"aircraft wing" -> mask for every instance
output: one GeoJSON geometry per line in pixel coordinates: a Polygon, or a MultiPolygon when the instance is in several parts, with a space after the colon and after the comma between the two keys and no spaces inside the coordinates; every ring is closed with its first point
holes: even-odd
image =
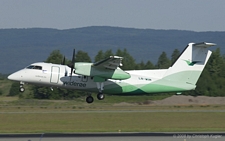
{"type": "Polygon", "coordinates": [[[129,73],[126,72],[119,68],[119,66],[122,66],[122,57],[116,56],[111,56],[108,58],[103,60],[92,64],[93,63],[75,63],[75,72],[78,74],[87,76],[91,76],[94,78],[94,82],[103,82],[107,79],[122,80],[127,79],[131,77],[129,73]]]}
{"type": "Polygon", "coordinates": [[[110,57],[101,61],[94,63],[93,66],[100,69],[109,69],[114,70],[116,69],[120,66],[122,66],[122,57],[116,56],[110,56],[110,57]]]}

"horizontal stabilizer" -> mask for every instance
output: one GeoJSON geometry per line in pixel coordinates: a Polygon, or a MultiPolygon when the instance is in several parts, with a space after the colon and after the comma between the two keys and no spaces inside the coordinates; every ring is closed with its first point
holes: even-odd
{"type": "Polygon", "coordinates": [[[207,48],[208,47],[215,46],[217,44],[211,43],[203,42],[201,43],[197,43],[193,44],[193,46],[198,47],[203,47],[207,48]]]}

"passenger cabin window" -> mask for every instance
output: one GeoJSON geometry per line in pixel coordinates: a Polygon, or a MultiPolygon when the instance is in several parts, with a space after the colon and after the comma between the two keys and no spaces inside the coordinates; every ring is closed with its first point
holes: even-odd
{"type": "Polygon", "coordinates": [[[31,65],[27,67],[27,69],[31,69],[42,70],[42,66],[37,66],[31,65]]]}

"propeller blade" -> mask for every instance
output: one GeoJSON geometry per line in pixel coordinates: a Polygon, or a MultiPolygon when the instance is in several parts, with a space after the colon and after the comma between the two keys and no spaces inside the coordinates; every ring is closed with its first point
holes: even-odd
{"type": "Polygon", "coordinates": [[[67,76],[68,74],[68,72],[65,66],[65,75],[63,76],[67,76]]]}
{"type": "Polygon", "coordinates": [[[72,75],[75,65],[75,48],[73,51],[72,62],[67,66],[71,68],[70,77],[70,81],[72,76],[72,75]]]}
{"type": "Polygon", "coordinates": [[[61,65],[65,65],[65,55],[61,63],[61,65]]]}
{"type": "Polygon", "coordinates": [[[72,62],[74,65],[75,61],[75,49],[73,51],[72,62]]]}

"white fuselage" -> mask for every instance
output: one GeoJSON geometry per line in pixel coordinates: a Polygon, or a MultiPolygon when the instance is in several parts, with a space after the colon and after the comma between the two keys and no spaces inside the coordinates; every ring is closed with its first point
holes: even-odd
{"type": "MultiPolygon", "coordinates": [[[[34,63],[27,67],[12,74],[8,77],[11,80],[19,81],[21,82],[33,84],[53,87],[57,87],[82,90],[92,92],[98,92],[98,85],[102,85],[96,83],[98,82],[94,82],[93,77],[80,75],[73,73],[71,77],[70,74],[70,69],[68,66],[64,65],[55,64],[49,63],[45,63],[42,62],[38,63],[34,63]]],[[[138,86],[144,85],[152,82],[162,77],[162,76],[165,72],[165,70],[158,71],[150,70],[143,70],[141,71],[126,71],[132,76],[128,79],[124,80],[115,80],[109,79],[105,81],[102,87],[107,88],[106,86],[113,85],[115,85],[112,87],[121,87],[129,85],[136,85],[138,90],[138,86]],[[153,75],[155,77],[149,77],[149,73],[153,75]]],[[[129,89],[125,88],[127,89],[123,89],[120,93],[125,93],[129,92],[129,89]]],[[[118,92],[109,91],[106,93],[111,94],[115,94],[118,92]]]]}

